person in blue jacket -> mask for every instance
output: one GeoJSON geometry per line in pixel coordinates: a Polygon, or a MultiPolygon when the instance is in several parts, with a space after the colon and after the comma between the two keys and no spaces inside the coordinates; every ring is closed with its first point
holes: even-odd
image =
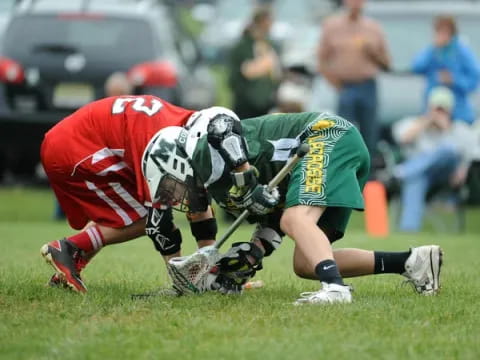
{"type": "Polygon", "coordinates": [[[470,124],[474,122],[475,118],[473,107],[468,98],[469,94],[473,92],[478,84],[480,76],[480,70],[478,61],[472,50],[462,41],[458,38],[457,27],[454,17],[442,15],[436,17],[434,21],[434,42],[418,54],[415,58],[412,65],[412,71],[415,73],[425,75],[427,82],[425,93],[425,107],[431,89],[438,86],[445,86],[451,89],[455,97],[455,105],[452,115],[454,119],[462,120],[470,124]]]}

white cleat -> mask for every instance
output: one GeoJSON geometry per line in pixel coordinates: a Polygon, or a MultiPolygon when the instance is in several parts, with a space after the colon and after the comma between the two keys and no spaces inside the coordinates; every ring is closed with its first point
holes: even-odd
{"type": "Polygon", "coordinates": [[[440,272],[442,264],[442,259],[443,253],[439,246],[435,245],[429,245],[413,248],[411,250],[411,254],[405,263],[405,267],[406,271],[402,275],[406,277],[418,293],[425,295],[435,295],[438,291],[440,287],[440,272]]]}
{"type": "Polygon", "coordinates": [[[294,302],[294,305],[313,304],[322,304],[345,303],[352,303],[351,287],[346,285],[330,284],[322,282],[322,287],[319,291],[313,292],[305,292],[300,295],[301,297],[294,302]]]}

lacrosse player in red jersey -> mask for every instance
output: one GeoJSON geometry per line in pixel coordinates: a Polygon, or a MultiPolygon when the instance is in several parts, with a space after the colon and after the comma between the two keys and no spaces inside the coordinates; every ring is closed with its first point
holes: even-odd
{"type": "MultiPolygon", "coordinates": [[[[45,136],[41,149],[41,160],[51,185],[71,227],[79,232],[74,235],[47,243],[41,249],[41,254],[55,270],[49,285],[65,285],[78,292],[86,292],[87,288],[81,278],[80,273],[90,260],[103,246],[128,241],[146,234],[151,238],[156,248],[166,260],[179,255],[182,239],[180,231],[174,224],[171,208],[158,202],[158,198],[150,198],[150,186],[157,183],[147,184],[142,173],[142,157],[148,143],[160,129],[170,126],[183,126],[190,120],[203,116],[212,117],[220,113],[233,114],[229,109],[215,107],[196,112],[175,106],[155,96],[119,96],[102,99],[86,105],[54,126],[45,136]]],[[[218,229],[209,204],[209,199],[203,188],[191,193],[187,215],[190,221],[191,231],[199,247],[212,244],[218,229]]]]}

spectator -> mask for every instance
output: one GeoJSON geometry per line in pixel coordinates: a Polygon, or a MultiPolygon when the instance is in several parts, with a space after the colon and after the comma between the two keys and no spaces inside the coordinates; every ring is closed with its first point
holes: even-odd
{"type": "Polygon", "coordinates": [[[427,81],[425,93],[425,100],[433,88],[440,85],[449,87],[453,91],[455,98],[455,104],[452,115],[455,120],[461,120],[471,123],[476,119],[470,102],[468,96],[477,87],[479,80],[479,66],[476,58],[473,52],[464,42],[459,39],[456,23],[453,17],[449,16],[437,16],[434,21],[434,36],[433,43],[419,53],[415,58],[412,65],[412,71],[425,76],[427,81]]]}
{"type": "Polygon", "coordinates": [[[304,84],[292,81],[284,81],[280,86],[278,90],[277,99],[277,107],[270,112],[274,113],[278,112],[281,113],[290,113],[305,112],[305,104],[309,96],[309,88],[304,84]]]}
{"type": "Polygon", "coordinates": [[[272,43],[268,37],[273,20],[271,12],[268,7],[260,7],[255,11],[250,25],[248,25],[239,41],[233,47],[230,56],[229,64],[230,68],[229,84],[233,94],[234,110],[241,119],[250,117],[254,117],[266,114],[271,109],[274,104],[275,93],[278,81],[280,77],[280,67],[278,57],[272,43]]]}
{"type": "Polygon", "coordinates": [[[326,19],[323,25],[322,37],[318,52],[319,72],[338,90],[339,98],[337,113],[341,116],[350,120],[358,126],[372,157],[375,153],[378,134],[377,113],[377,93],[375,77],[380,70],[389,70],[390,60],[384,35],[379,24],[373,20],[364,16],[362,12],[365,0],[343,0],[345,11],[337,15],[333,15],[326,19]]]}
{"type": "Polygon", "coordinates": [[[471,158],[475,140],[469,126],[461,121],[453,121],[451,116],[455,103],[453,92],[445,87],[438,87],[431,90],[428,100],[428,109],[424,116],[406,118],[395,124],[393,130],[394,139],[402,146],[405,157],[405,161],[394,168],[393,176],[401,182],[402,190],[401,198],[402,206],[402,211],[400,223],[400,231],[419,231],[421,227],[427,192],[433,185],[446,184],[450,183],[451,187],[457,187],[465,182],[471,158]]]}
{"type": "Polygon", "coordinates": [[[106,97],[112,96],[116,96],[127,95],[132,94],[133,90],[133,87],[125,73],[121,72],[115,72],[110,75],[105,82],[104,88],[106,97]]]}

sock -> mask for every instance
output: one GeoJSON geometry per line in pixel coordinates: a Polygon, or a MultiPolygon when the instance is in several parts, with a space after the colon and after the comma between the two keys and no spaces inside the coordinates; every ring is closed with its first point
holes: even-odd
{"type": "Polygon", "coordinates": [[[405,263],[410,255],[411,251],[401,252],[390,252],[374,251],[374,258],[375,262],[374,269],[374,274],[385,273],[392,273],[401,274],[405,272],[405,263]]]}
{"type": "Polygon", "coordinates": [[[103,246],[103,240],[104,242],[103,236],[99,229],[97,225],[94,225],[81,232],[77,234],[67,238],[67,240],[74,244],[80,249],[87,253],[94,251],[99,251],[103,246]]]}
{"type": "Polygon", "coordinates": [[[321,262],[315,267],[315,272],[320,281],[328,283],[334,283],[340,285],[344,285],[343,280],[339,272],[336,262],[333,260],[328,259],[321,262]]]}

